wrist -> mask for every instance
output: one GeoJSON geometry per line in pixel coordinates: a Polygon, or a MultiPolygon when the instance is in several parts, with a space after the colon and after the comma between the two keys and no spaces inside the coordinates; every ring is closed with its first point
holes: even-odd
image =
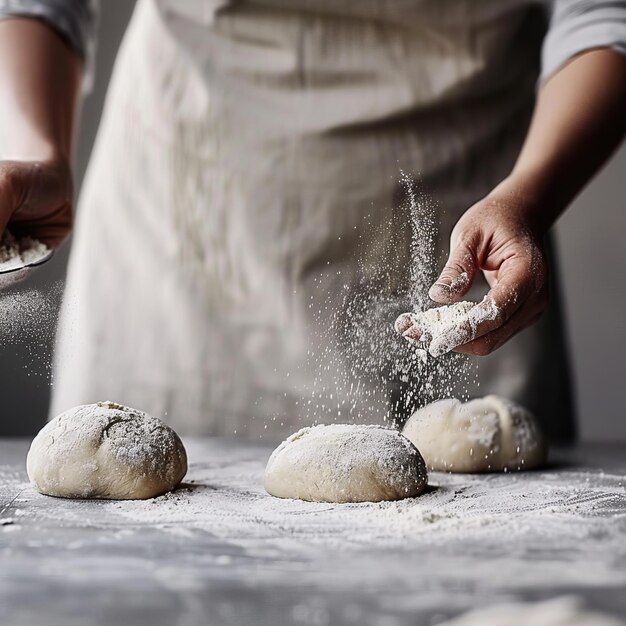
{"type": "Polygon", "coordinates": [[[14,126],[6,126],[0,123],[0,160],[7,161],[40,161],[45,162],[68,161],[70,157],[70,142],[44,134],[30,124],[22,123],[16,119],[14,126]]]}
{"type": "Polygon", "coordinates": [[[42,105],[46,109],[45,113],[37,114],[20,107],[8,98],[2,98],[0,102],[0,160],[33,161],[44,161],[53,160],[59,155],[68,158],[71,150],[72,130],[71,126],[56,113],[53,108],[48,109],[46,105],[42,105]]]}
{"type": "Polygon", "coordinates": [[[68,163],[70,158],[61,150],[54,146],[44,145],[32,145],[23,145],[16,148],[7,148],[5,144],[0,151],[0,161],[28,162],[55,163],[68,163]]]}
{"type": "Polygon", "coordinates": [[[554,223],[565,207],[564,204],[552,190],[548,182],[539,174],[529,171],[514,171],[487,195],[487,199],[505,207],[511,215],[529,225],[532,230],[543,232],[547,231],[554,223]]]}

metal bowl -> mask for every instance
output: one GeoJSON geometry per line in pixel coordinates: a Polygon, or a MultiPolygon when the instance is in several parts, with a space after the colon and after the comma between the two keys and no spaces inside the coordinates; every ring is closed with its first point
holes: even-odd
{"type": "Polygon", "coordinates": [[[0,270],[0,290],[6,289],[23,281],[38,267],[48,262],[54,256],[54,250],[50,250],[49,252],[35,261],[25,265],[5,270],[0,270]]]}

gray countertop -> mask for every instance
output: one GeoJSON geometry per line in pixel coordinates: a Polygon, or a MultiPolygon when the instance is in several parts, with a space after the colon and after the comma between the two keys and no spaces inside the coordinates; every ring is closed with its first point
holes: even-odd
{"type": "Polygon", "coordinates": [[[431,474],[429,491],[418,498],[394,503],[333,505],[273,499],[262,490],[262,470],[273,445],[211,439],[186,441],[191,465],[184,486],[174,493],[150,501],[132,502],[64,500],[34,494],[25,477],[26,441],[0,441],[0,624],[7,626],[122,624],[126,626],[343,625],[411,626],[436,624],[478,606],[514,600],[531,601],[565,595],[578,596],[588,608],[624,618],[626,610],[626,446],[588,446],[554,454],[549,469],[537,472],[478,476],[431,474]]]}

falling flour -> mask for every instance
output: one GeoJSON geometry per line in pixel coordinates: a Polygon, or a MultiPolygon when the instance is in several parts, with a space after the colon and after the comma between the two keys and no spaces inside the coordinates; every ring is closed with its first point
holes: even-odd
{"type": "Polygon", "coordinates": [[[15,367],[23,367],[26,371],[27,376],[43,379],[47,382],[51,380],[52,372],[52,351],[58,319],[58,311],[63,288],[62,281],[57,281],[42,288],[31,288],[15,287],[0,291],[0,351],[10,356],[15,367]]]}
{"type": "MultiPolygon", "coordinates": [[[[26,371],[26,375],[50,380],[52,359],[51,354],[57,320],[57,311],[62,287],[58,282],[49,285],[44,289],[25,288],[11,284],[0,289],[0,352],[10,351],[13,368],[23,367],[26,371]]],[[[0,241],[0,273],[13,271],[38,262],[49,254],[51,250],[43,243],[30,237],[16,238],[6,230],[0,241]]]]}
{"type": "MultiPolygon", "coordinates": [[[[398,427],[418,408],[442,397],[469,398],[477,377],[476,363],[465,354],[447,353],[435,358],[420,346],[407,343],[393,328],[393,322],[402,311],[427,312],[428,316],[437,316],[435,304],[427,295],[434,280],[441,254],[438,250],[438,209],[429,198],[418,190],[413,179],[403,172],[400,180],[405,199],[397,204],[389,223],[380,224],[368,215],[363,218],[362,234],[358,234],[356,249],[358,272],[362,281],[344,284],[345,294],[340,303],[329,296],[312,315],[318,332],[317,345],[310,349],[304,371],[314,370],[311,395],[299,407],[304,425],[338,421],[385,422],[398,427]],[[375,230],[384,243],[373,249],[368,245],[367,234],[375,230]]],[[[321,294],[326,292],[329,282],[341,279],[340,270],[333,273],[321,272],[315,281],[321,294]]]]}

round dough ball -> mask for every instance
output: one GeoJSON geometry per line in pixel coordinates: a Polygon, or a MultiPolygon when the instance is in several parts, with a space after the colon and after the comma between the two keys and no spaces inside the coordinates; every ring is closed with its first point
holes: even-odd
{"type": "Polygon", "coordinates": [[[416,411],[406,424],[402,432],[420,450],[429,468],[438,471],[475,473],[533,469],[545,463],[547,451],[539,425],[531,413],[521,406],[507,399],[493,394],[464,403],[456,399],[439,400],[416,411]]]}
{"type": "Polygon", "coordinates": [[[372,425],[333,424],[305,428],[292,435],[273,452],[266,467],[264,484],[268,493],[276,497],[301,499],[311,501],[341,503],[352,502],[374,502],[399,499],[416,496],[423,492],[427,484],[427,473],[424,461],[418,450],[399,431],[372,425]]]}
{"type": "Polygon", "coordinates": [[[110,402],[102,402],[73,408],[56,417],[43,428],[32,442],[27,459],[27,473],[35,489],[45,495],[74,498],[136,499],[152,498],[172,490],[180,483],[187,470],[187,458],[185,449],[177,434],[160,420],[143,412],[110,402]]]}

